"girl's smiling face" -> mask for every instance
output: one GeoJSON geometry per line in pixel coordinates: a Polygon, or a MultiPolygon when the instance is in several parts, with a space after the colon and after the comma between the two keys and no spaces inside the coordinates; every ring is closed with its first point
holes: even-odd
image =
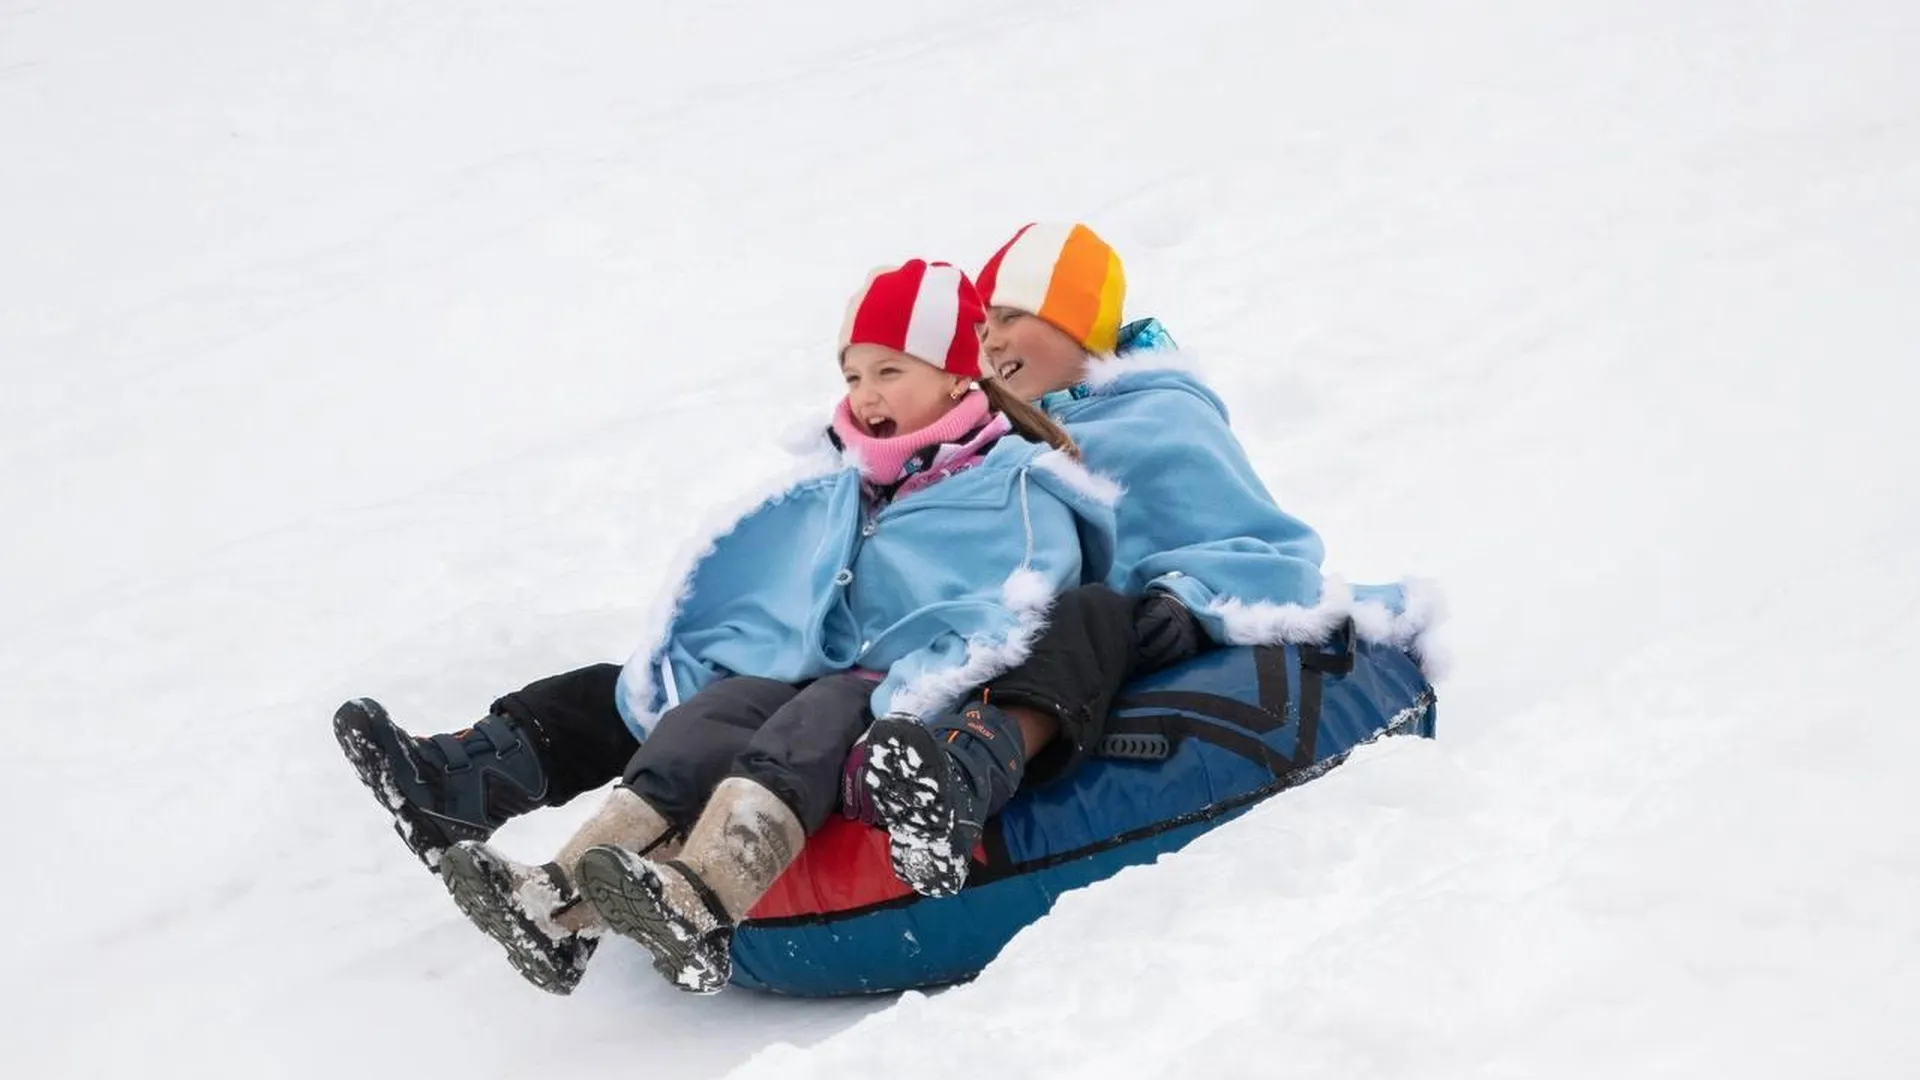
{"type": "Polygon", "coordinates": [[[899,351],[878,344],[851,344],[842,354],[841,365],[851,415],[866,434],[879,438],[891,438],[911,433],[932,424],[948,413],[963,394],[968,381],[899,351]]]}
{"type": "Polygon", "coordinates": [[[1033,401],[1049,392],[1070,387],[1083,380],[1087,353],[1072,337],[1036,315],[1014,308],[996,306],[988,309],[987,318],[979,330],[983,350],[982,367],[1020,399],[1033,401]]]}

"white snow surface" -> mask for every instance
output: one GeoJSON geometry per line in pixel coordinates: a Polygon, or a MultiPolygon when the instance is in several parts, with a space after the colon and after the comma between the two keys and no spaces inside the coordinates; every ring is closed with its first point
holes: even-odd
{"type": "MultiPolygon", "coordinates": [[[[1920,1068],[1920,843],[1912,669],[1920,642],[1920,363],[1920,6],[1906,0],[1317,2],[1313,0],[743,3],[0,0],[0,683],[9,751],[0,802],[10,880],[0,891],[0,1075],[28,1076],[596,1076],[1237,1077],[1903,1077],[1920,1068]],[[402,849],[334,747],[327,722],[340,699],[372,694],[416,729],[452,729],[529,679],[631,651],[691,525],[786,460],[770,434],[832,405],[831,343],[846,297],[873,265],[918,254],[976,266],[1021,222],[1087,219],[1127,258],[1134,314],[1160,314],[1232,406],[1238,432],[1283,504],[1324,532],[1332,568],[1359,582],[1418,572],[1445,588],[1451,611],[1439,741],[1384,744],[1164,860],[1065,898],[971,986],[854,1003],[678,994],[616,941],[570,1000],[527,988],[402,849]]],[[[508,851],[543,856],[596,798],[511,825],[508,851]]]]}

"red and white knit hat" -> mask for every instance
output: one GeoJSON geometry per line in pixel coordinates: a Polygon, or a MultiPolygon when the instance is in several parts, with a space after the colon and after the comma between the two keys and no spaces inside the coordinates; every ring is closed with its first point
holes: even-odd
{"type": "Polygon", "coordinates": [[[839,340],[840,354],[854,344],[874,344],[891,348],[970,380],[980,376],[980,349],[976,328],[985,318],[985,308],[971,280],[959,269],[947,263],[913,259],[898,267],[877,269],[850,302],[839,340]]]}

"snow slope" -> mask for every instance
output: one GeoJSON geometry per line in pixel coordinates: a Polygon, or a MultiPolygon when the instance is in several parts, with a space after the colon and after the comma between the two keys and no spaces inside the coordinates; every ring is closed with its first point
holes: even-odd
{"type": "MultiPolygon", "coordinates": [[[[1908,429],[1920,325],[1920,9],[1895,1],[1663,4],[1112,2],[581,5],[574,3],[0,3],[0,334],[0,679],[12,753],[0,811],[12,881],[0,893],[0,1071],[10,1076],[461,1074],[843,1076],[895,1061],[919,1076],[1903,1076],[1920,1050],[1920,830],[1909,807],[1920,734],[1904,720],[1920,623],[1920,446],[1908,429]],[[1089,219],[1127,255],[1134,301],[1207,358],[1249,448],[1283,501],[1327,535],[1332,566],[1362,580],[1413,570],[1444,582],[1454,610],[1439,743],[1383,746],[1164,861],[1068,898],[972,986],[890,1003],[682,997],[614,947],[571,1000],[527,989],[396,845],[334,749],[325,722],[340,698],[369,692],[419,727],[456,726],[532,677],[626,653],[685,526],[781,458],[764,436],[831,403],[830,340],[846,293],[871,264],[918,253],[976,263],[1025,219],[1089,219]]],[[[507,847],[536,855],[588,809],[577,805],[509,828],[507,847]]]]}

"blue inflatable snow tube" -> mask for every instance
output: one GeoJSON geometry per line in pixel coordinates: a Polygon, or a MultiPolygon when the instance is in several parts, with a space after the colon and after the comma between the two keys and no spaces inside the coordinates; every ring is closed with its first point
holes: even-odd
{"type": "Polygon", "coordinates": [[[893,877],[883,833],[838,817],[809,840],[808,848],[737,930],[733,943],[735,985],[793,995],[838,996],[930,987],[965,980],[980,972],[1019,930],[1044,916],[1059,895],[1175,850],[1272,795],[1323,774],[1361,743],[1386,735],[1434,736],[1435,698],[1415,659],[1397,650],[1346,638],[1326,647],[1239,647],[1216,650],[1129,684],[1111,717],[1103,752],[1058,783],[1022,791],[988,829],[965,890],[936,900],[913,895],[893,877]]]}

